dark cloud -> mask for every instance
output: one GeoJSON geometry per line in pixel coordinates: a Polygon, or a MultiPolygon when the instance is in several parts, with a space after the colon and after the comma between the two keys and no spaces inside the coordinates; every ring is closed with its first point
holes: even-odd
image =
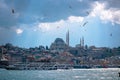
{"type": "MultiPolygon", "coordinates": [[[[27,9],[27,13],[29,16],[33,16],[34,15],[39,17],[37,19],[42,22],[51,22],[56,21],[62,19],[66,19],[70,16],[72,15],[73,16],[85,16],[87,15],[86,12],[89,8],[90,10],[90,3],[94,1],[90,0],[92,1],[88,0],[84,1],[84,0],[81,2],[78,0],[40,0],[42,1],[36,0],[37,1],[32,0],[30,5],[31,5],[33,6],[29,6],[28,11],[27,9]]],[[[33,17],[32,18],[34,21],[33,17]]]]}
{"type": "Polygon", "coordinates": [[[31,0],[4,0],[4,3],[12,9],[13,9],[17,12],[21,12],[25,11],[28,7],[31,0]]]}
{"type": "Polygon", "coordinates": [[[118,8],[120,9],[120,0],[112,0],[108,1],[108,3],[109,7],[118,8]]]}
{"type": "Polygon", "coordinates": [[[97,0],[100,2],[107,3],[107,6],[105,7],[110,8],[116,8],[120,9],[120,0],[97,0]]]}
{"type": "Polygon", "coordinates": [[[51,22],[58,21],[62,19],[66,20],[69,16],[84,16],[82,17],[89,15],[85,12],[90,12],[92,8],[91,9],[91,4],[92,4],[96,1],[102,2],[106,2],[107,4],[108,9],[109,7],[118,8],[120,7],[119,2],[120,4],[120,0],[105,0],[107,1],[99,0],[1,0],[0,3],[1,4],[3,4],[7,6],[7,8],[3,7],[4,6],[0,7],[0,27],[6,27],[17,26],[17,24],[23,24],[21,23],[30,24],[37,22],[35,21],[44,22],[51,22]],[[12,10],[14,9],[14,14],[12,14],[12,10]]]}
{"type": "Polygon", "coordinates": [[[23,23],[27,24],[36,22],[36,21],[45,22],[52,22],[57,21],[62,19],[66,19],[70,16],[85,16],[87,15],[86,12],[87,11],[90,9],[90,3],[95,1],[91,0],[85,0],[87,1],[83,0],[81,3],[79,0],[3,0],[1,1],[0,2],[1,4],[5,4],[7,6],[6,10],[4,7],[1,7],[0,12],[1,16],[0,14],[0,27],[2,26],[7,27],[14,26],[18,24],[23,23]],[[12,10],[14,9],[14,14],[12,14],[12,10]]]}
{"type": "Polygon", "coordinates": [[[6,27],[7,28],[15,26],[19,23],[19,20],[21,16],[22,12],[24,12],[24,11],[27,7],[28,6],[27,1],[29,0],[1,0],[0,3],[0,27],[6,27]],[[12,10],[14,10],[14,14],[13,15],[12,10]]]}

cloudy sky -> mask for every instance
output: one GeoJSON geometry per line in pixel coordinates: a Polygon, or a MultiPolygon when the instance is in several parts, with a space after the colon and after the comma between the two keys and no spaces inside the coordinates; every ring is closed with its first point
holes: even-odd
{"type": "Polygon", "coordinates": [[[74,46],[80,42],[80,38],[84,37],[85,41],[85,44],[90,45],[88,46],[94,45],[100,47],[116,47],[120,46],[120,36],[119,38],[120,32],[120,0],[0,0],[0,45],[7,43],[11,43],[14,45],[27,48],[29,47],[33,47],[41,45],[47,46],[46,45],[50,46],[50,45],[55,39],[59,37],[64,39],[65,41],[66,35],[66,33],[69,29],[70,37],[70,46],[74,46]]]}

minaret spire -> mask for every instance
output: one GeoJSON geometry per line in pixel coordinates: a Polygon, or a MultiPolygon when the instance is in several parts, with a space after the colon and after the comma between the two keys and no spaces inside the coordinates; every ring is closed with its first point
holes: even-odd
{"type": "Polygon", "coordinates": [[[80,37],[80,48],[82,45],[82,41],[80,37]]]}
{"type": "Polygon", "coordinates": [[[84,48],[84,37],[82,37],[82,45],[84,48]]]}
{"type": "Polygon", "coordinates": [[[69,29],[66,34],[66,43],[69,47],[69,29]]]}

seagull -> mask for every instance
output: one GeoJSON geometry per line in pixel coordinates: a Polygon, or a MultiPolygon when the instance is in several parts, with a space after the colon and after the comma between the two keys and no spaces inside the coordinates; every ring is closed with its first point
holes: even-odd
{"type": "Polygon", "coordinates": [[[89,14],[88,10],[86,13],[89,15],[89,14]]]}
{"type": "Polygon", "coordinates": [[[82,25],[84,26],[89,22],[87,21],[82,25]]]}
{"type": "Polygon", "coordinates": [[[12,11],[13,15],[15,12],[13,8],[12,11]]]}
{"type": "Polygon", "coordinates": [[[72,9],[71,5],[69,5],[69,8],[72,9]]]}
{"type": "Polygon", "coordinates": [[[109,35],[112,36],[112,33],[109,35]]]}

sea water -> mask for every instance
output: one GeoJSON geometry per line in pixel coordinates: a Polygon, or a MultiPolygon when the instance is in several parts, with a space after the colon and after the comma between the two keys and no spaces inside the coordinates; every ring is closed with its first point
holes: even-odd
{"type": "Polygon", "coordinates": [[[120,80],[120,78],[118,74],[119,71],[120,73],[120,68],[100,68],[96,69],[78,69],[62,70],[10,70],[0,69],[0,80],[120,80]]]}

